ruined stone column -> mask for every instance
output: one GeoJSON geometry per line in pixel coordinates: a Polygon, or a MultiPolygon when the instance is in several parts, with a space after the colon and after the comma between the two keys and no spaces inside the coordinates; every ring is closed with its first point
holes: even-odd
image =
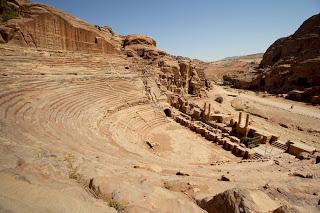
{"type": "Polygon", "coordinates": [[[242,114],[242,112],[239,112],[238,126],[240,126],[241,122],[242,114]]]}
{"type": "Polygon", "coordinates": [[[171,107],[172,105],[172,96],[168,96],[168,102],[171,107]]]}
{"type": "Polygon", "coordinates": [[[207,120],[211,119],[210,118],[211,108],[211,104],[209,104],[209,108],[207,116],[207,120]]]}
{"type": "Polygon", "coordinates": [[[246,119],[245,128],[247,128],[249,124],[249,114],[247,114],[246,119]]]}
{"type": "Polygon", "coordinates": [[[201,114],[201,118],[205,119],[206,115],[205,111],[206,113],[206,108],[207,104],[205,101],[204,105],[203,110],[201,114]]]}

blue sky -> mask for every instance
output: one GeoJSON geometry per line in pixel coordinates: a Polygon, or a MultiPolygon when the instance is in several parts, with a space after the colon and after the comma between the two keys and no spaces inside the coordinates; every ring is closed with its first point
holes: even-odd
{"type": "Polygon", "coordinates": [[[32,1],[50,4],[90,23],[102,26],[106,25],[112,27],[114,31],[120,34],[146,34],[153,37],[157,42],[159,48],[166,51],[171,54],[191,57],[209,61],[220,59],[229,56],[243,55],[263,52],[278,38],[292,34],[307,18],[320,12],[320,0],[218,0],[121,0],[97,0],[93,1],[83,0],[36,0],[32,1]]]}

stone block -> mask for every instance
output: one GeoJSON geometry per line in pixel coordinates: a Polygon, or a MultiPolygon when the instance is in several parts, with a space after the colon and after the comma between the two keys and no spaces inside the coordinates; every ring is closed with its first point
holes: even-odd
{"type": "Polygon", "coordinates": [[[312,154],[317,150],[313,147],[302,143],[294,142],[292,143],[290,143],[288,149],[288,153],[292,155],[297,156],[302,152],[306,152],[312,154]]]}
{"type": "Polygon", "coordinates": [[[210,120],[217,121],[215,122],[222,123],[228,123],[229,125],[231,118],[231,116],[230,115],[220,114],[214,114],[210,115],[210,120]]]}
{"type": "Polygon", "coordinates": [[[192,118],[194,118],[196,120],[200,120],[201,114],[201,110],[197,108],[194,108],[192,118]]]}
{"type": "Polygon", "coordinates": [[[240,139],[234,136],[229,136],[229,138],[231,141],[232,142],[238,144],[240,144],[240,139]]]}

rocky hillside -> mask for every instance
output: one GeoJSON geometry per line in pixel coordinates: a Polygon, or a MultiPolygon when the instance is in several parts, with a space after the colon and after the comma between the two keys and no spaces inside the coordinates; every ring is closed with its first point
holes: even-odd
{"type": "Polygon", "coordinates": [[[316,14],[305,21],[293,35],[279,39],[272,44],[267,50],[264,55],[259,66],[249,66],[250,68],[243,71],[239,67],[232,66],[230,71],[224,73],[224,80],[230,82],[234,87],[244,89],[261,90],[276,94],[288,94],[287,98],[298,101],[310,102],[314,104],[320,104],[320,73],[319,69],[320,65],[320,14],[316,14]]]}
{"type": "Polygon", "coordinates": [[[205,73],[208,78],[209,79],[216,82],[226,81],[230,81],[232,83],[236,86],[238,81],[232,79],[241,79],[241,82],[251,82],[252,78],[256,76],[256,72],[255,68],[259,65],[262,59],[263,54],[259,53],[255,54],[242,56],[238,56],[228,57],[221,60],[205,64],[205,73]]]}
{"type": "Polygon", "coordinates": [[[68,51],[90,53],[114,54],[125,55],[129,58],[133,58],[147,61],[159,70],[157,74],[158,78],[158,82],[162,84],[162,89],[180,93],[185,93],[200,96],[205,94],[205,90],[210,86],[202,70],[195,66],[198,65],[190,60],[183,58],[178,59],[157,48],[155,40],[145,35],[130,35],[124,36],[116,35],[110,27],[93,26],[79,19],[47,5],[41,4],[32,4],[25,0],[1,0],[0,9],[1,20],[0,29],[0,43],[11,45],[41,49],[46,49],[58,51],[68,51]]]}
{"type": "Polygon", "coordinates": [[[5,1],[1,0],[5,12],[2,21],[4,22],[1,26],[0,31],[2,43],[12,44],[27,47],[45,48],[46,49],[66,51],[83,51],[92,53],[96,52],[107,53],[117,53],[120,47],[114,40],[113,32],[107,28],[101,28],[93,26],[54,8],[41,4],[29,4],[28,2],[10,1],[5,1]]]}
{"type": "Polygon", "coordinates": [[[289,93],[289,98],[306,101],[319,102],[320,82],[320,14],[318,14],[311,17],[303,23],[297,31],[291,36],[279,39],[270,46],[264,55],[260,65],[264,72],[259,76],[257,83],[264,89],[273,93],[289,93]],[[301,97],[294,97],[297,93],[301,94],[301,97]],[[293,90],[299,90],[297,91],[291,91],[293,90]]]}
{"type": "Polygon", "coordinates": [[[264,54],[265,53],[255,53],[257,54],[253,54],[241,56],[237,56],[227,57],[221,60],[223,61],[238,60],[244,61],[248,60],[249,62],[256,61],[260,62],[264,54]]]}

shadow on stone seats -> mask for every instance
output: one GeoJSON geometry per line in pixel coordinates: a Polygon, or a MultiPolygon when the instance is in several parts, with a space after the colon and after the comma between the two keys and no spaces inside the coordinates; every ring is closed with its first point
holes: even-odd
{"type": "Polygon", "coordinates": [[[165,108],[167,109],[164,109],[164,112],[167,117],[172,117],[172,113],[170,109],[169,108],[165,108]]]}

